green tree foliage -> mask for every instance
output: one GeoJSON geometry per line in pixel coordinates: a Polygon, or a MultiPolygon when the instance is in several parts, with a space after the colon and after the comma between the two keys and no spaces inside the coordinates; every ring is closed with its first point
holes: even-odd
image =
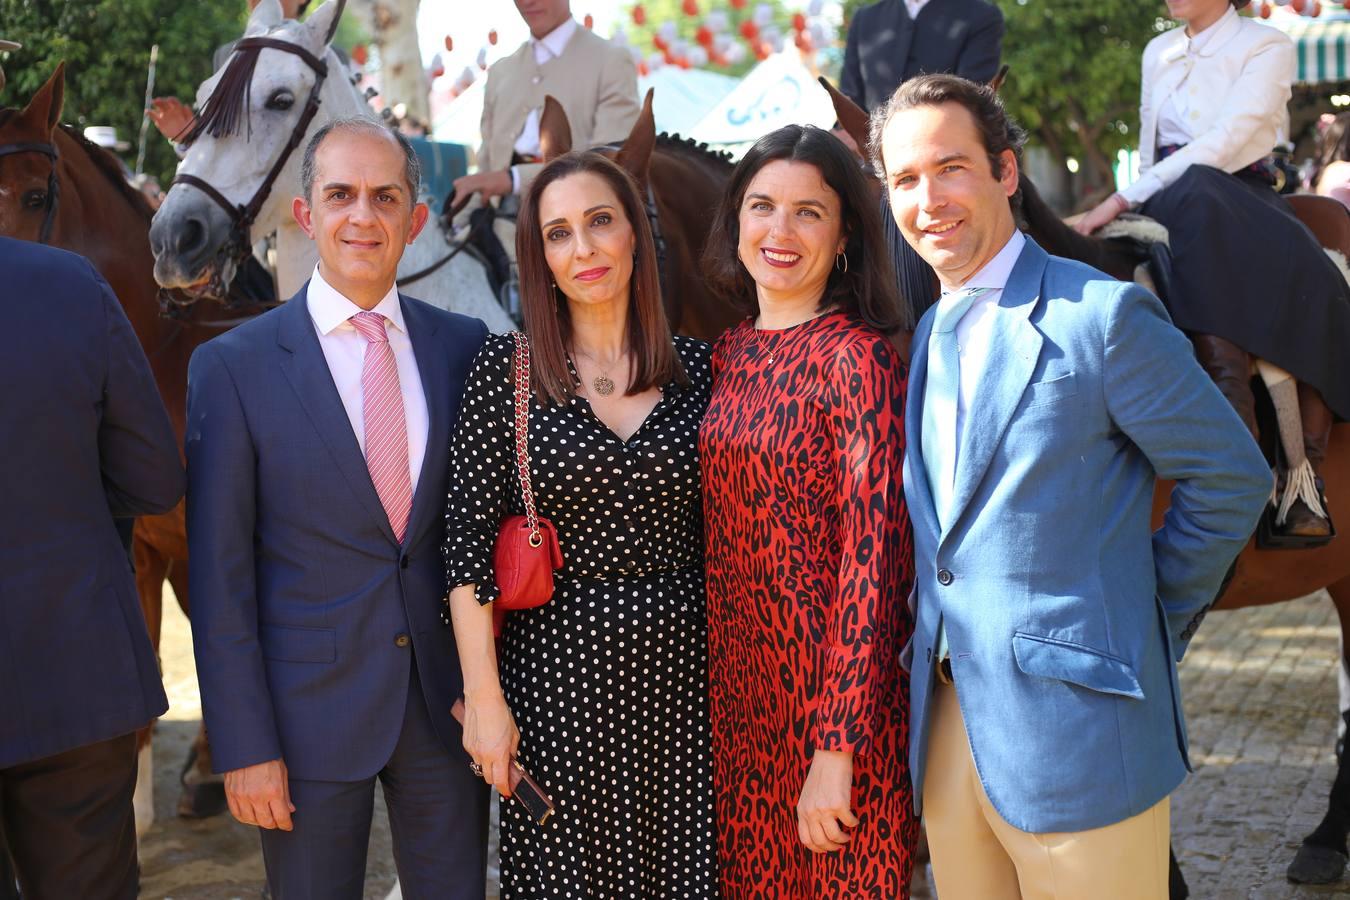
{"type": "MultiPolygon", "coordinates": [[[[1155,0],[992,0],[1004,13],[1003,61],[1010,66],[1010,73],[1000,92],[1011,114],[1027,129],[1031,142],[1045,148],[1062,164],[1072,157],[1080,162],[1084,194],[1100,193],[1111,186],[1111,164],[1118,150],[1138,145],[1138,106],[1142,52],[1149,39],[1172,25],[1161,16],[1166,6],[1155,0]]],[[[873,0],[844,0],[845,22],[859,9],[873,0]]]]}
{"type": "Polygon", "coordinates": [[[1165,6],[1148,0],[996,0],[1006,19],[1002,58],[1011,71],[1000,93],[1012,115],[1027,129],[1033,140],[1062,162],[1071,157],[1080,161],[1085,193],[1101,192],[1111,187],[1111,164],[1118,150],[1137,146],[1141,58],[1146,43],[1172,24],[1159,16],[1165,6]]]}
{"type": "MultiPolygon", "coordinates": [[[[176,96],[192,106],[197,86],[210,75],[213,48],[241,36],[247,16],[244,0],[188,2],[181,0],[0,0],[0,36],[23,43],[23,49],[8,54],[3,64],[8,83],[0,100],[6,106],[23,106],[63,59],[66,63],[64,121],[80,126],[111,125],[134,146],[143,114],[145,85],[151,45],[160,44],[155,92],[159,96],[176,96]]],[[[177,163],[172,147],[152,126],[148,131],[146,170],[167,185],[177,163]]],[[[134,150],[124,157],[134,161],[134,150]]]]}

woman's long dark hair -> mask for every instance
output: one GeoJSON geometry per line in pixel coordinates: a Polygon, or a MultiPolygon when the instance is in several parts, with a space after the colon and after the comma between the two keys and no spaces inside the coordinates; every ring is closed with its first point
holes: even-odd
{"type": "Polygon", "coordinates": [[[518,212],[516,243],[524,326],[530,339],[532,386],[540,403],[563,404],[575,394],[575,383],[568,367],[567,347],[572,338],[569,306],[563,293],[556,287],[546,257],[539,210],[541,196],[549,185],[574,175],[588,173],[599,177],[614,191],[634,232],[636,245],[629,300],[627,346],[632,355],[631,378],[625,394],[632,395],[673,382],[688,386],[689,380],[673,344],[672,334],[662,301],[655,244],[637,186],[627,171],[596,151],[569,152],[550,161],[534,179],[518,212]]]}
{"type": "Polygon", "coordinates": [[[897,297],[894,272],[882,232],[878,197],[851,151],[828,131],[811,126],[788,125],[769,133],[756,142],[734,169],[722,203],[717,210],[702,259],[705,276],[716,293],[751,315],[759,314],[756,285],[737,255],[739,240],[739,215],[747,188],[757,173],[769,163],[780,160],[811,164],[840,199],[847,265],[845,272],[833,267],[820,300],[820,309],[833,305],[854,314],[887,335],[914,325],[897,297]]]}

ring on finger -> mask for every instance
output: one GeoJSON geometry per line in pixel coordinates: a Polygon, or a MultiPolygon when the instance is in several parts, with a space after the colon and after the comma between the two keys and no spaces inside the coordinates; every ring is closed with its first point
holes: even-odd
{"type": "Polygon", "coordinates": [[[482,767],[478,762],[474,761],[469,763],[469,766],[471,771],[475,777],[482,777],[483,773],[482,767]]]}

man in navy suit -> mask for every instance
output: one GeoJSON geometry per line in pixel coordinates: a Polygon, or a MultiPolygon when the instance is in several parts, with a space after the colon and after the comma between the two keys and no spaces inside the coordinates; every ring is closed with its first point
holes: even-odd
{"type": "Polygon", "coordinates": [[[839,90],[869,113],[884,104],[902,82],[922,74],[952,73],[976,82],[989,82],[999,70],[1004,22],[1000,9],[985,0],[882,0],[856,11],[848,30],[839,90]]]}
{"type": "Polygon", "coordinates": [[[1272,487],[1269,469],[1242,422],[1194,359],[1190,345],[1152,294],[1074,262],[1048,255],[1014,226],[1021,136],[990,89],[953,76],[933,75],[907,81],[873,120],[873,146],[904,238],[935,268],[945,292],[915,330],[906,419],[905,491],[914,528],[916,624],[912,650],[910,759],[916,801],[925,816],[936,886],[943,900],[1019,900],[1023,898],[1165,900],[1168,888],[1168,797],[1190,767],[1176,666],[1237,554],[1248,541],[1272,487]],[[1157,477],[1176,482],[1162,528],[1151,531],[1151,506],[1157,477]]]}
{"type": "Polygon", "coordinates": [[[177,443],[142,349],[123,310],[105,281],[84,258],[42,245],[0,237],[0,271],[4,278],[4,348],[0,353],[0,384],[6,385],[0,418],[6,456],[0,470],[0,781],[0,813],[24,898],[135,898],[138,882],[132,798],[136,775],[135,731],[166,711],[167,703],[127,556],[113,519],[169,512],[182,496],[184,479],[177,443]]]}
{"type": "Polygon", "coordinates": [[[200,347],[190,363],[187,439],[189,537],[194,641],[205,721],[233,815],[259,827],[269,885],[276,900],[361,898],[376,780],[383,785],[403,894],[410,898],[482,898],[485,880],[487,794],[461,747],[461,732],[450,713],[461,679],[453,635],[439,619],[447,584],[441,552],[449,441],[469,366],[488,331],[481,322],[442,311],[396,292],[397,261],[427,221],[427,208],[417,202],[418,160],[407,140],[371,120],[349,118],[324,126],[307,144],[294,216],[318,246],[320,260],[310,281],[288,303],[200,347]]]}

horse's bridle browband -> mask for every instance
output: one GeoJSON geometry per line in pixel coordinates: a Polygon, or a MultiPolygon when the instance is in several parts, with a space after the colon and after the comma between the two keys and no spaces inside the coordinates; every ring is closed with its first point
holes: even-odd
{"type": "Polygon", "coordinates": [[[51,161],[51,171],[48,178],[44,220],[39,233],[39,243],[47,244],[54,226],[59,200],[59,184],[57,176],[58,153],[54,144],[43,142],[15,142],[8,144],[0,145],[0,156],[22,153],[38,153],[48,156],[51,161]]]}
{"type": "MultiPolygon", "coordinates": [[[[218,190],[202,179],[190,174],[180,174],[174,177],[174,184],[182,183],[199,189],[224,210],[231,220],[231,235],[218,255],[239,264],[251,251],[250,230],[277,180],[293,152],[298,148],[321,104],[320,92],[328,73],[327,63],[299,45],[273,38],[260,36],[241,39],[235,46],[235,52],[252,50],[273,49],[296,55],[314,71],[316,78],[305,106],[285,146],[248,203],[240,205],[233,204],[218,190]]],[[[222,299],[229,287],[221,281],[221,267],[217,265],[211,287],[222,299]]]]}

